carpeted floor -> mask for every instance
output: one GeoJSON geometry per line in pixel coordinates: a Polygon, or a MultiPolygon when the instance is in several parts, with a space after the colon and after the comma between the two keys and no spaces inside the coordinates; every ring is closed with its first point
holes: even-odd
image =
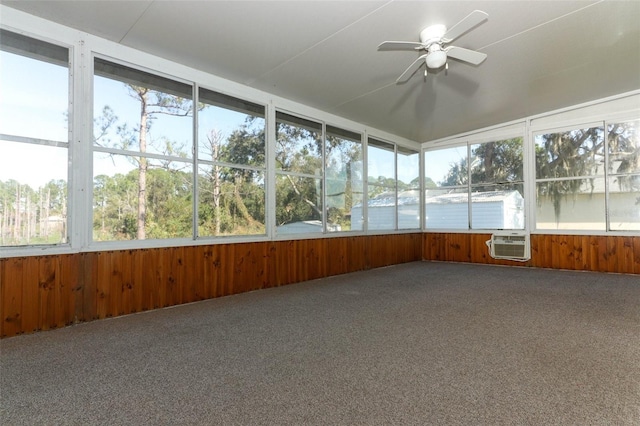
{"type": "Polygon", "coordinates": [[[365,425],[414,424],[441,425],[640,425],[640,280],[639,276],[572,272],[451,263],[415,262],[101,321],[0,341],[0,425],[105,425],[180,424],[365,425]]]}

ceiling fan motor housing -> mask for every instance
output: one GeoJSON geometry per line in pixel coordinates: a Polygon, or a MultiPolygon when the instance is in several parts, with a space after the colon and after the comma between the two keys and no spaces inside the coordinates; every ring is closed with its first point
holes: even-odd
{"type": "Polygon", "coordinates": [[[421,31],[420,36],[421,43],[427,48],[430,45],[434,43],[440,43],[442,38],[445,34],[447,30],[446,25],[433,25],[426,28],[421,31]]]}

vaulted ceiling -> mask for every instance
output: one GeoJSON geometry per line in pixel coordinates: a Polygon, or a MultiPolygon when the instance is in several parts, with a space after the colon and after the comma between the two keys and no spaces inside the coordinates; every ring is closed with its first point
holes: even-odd
{"type": "Polygon", "coordinates": [[[2,1],[2,4],[153,54],[419,142],[424,142],[640,88],[640,1],[158,1],[2,1]],[[488,12],[488,20],[455,40],[454,45],[484,52],[489,58],[478,67],[451,60],[448,69],[424,76],[420,71],[403,85],[394,81],[419,54],[411,51],[377,51],[377,45],[386,40],[418,41],[421,29],[433,24],[444,24],[450,27],[476,9],[488,12]]]}

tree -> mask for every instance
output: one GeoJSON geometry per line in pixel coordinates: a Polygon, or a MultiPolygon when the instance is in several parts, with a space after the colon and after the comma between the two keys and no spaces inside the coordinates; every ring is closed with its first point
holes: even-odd
{"type": "Polygon", "coordinates": [[[210,158],[213,164],[206,168],[201,165],[198,183],[199,196],[198,219],[200,233],[207,235],[244,234],[264,233],[265,201],[264,181],[264,174],[259,169],[264,167],[265,161],[264,126],[255,126],[255,117],[247,116],[243,124],[232,131],[229,137],[225,137],[220,130],[212,128],[207,130],[205,138],[201,139],[199,150],[206,158],[210,158]],[[232,167],[236,164],[241,167],[232,167]]]}
{"type": "MultiPolygon", "coordinates": [[[[154,121],[158,115],[185,116],[191,116],[193,111],[193,102],[189,99],[165,93],[145,87],[131,84],[125,84],[128,95],[140,103],[139,122],[132,126],[128,123],[118,124],[119,120],[110,106],[103,106],[102,115],[94,119],[94,143],[99,146],[113,147],[124,150],[135,149],[143,155],[138,157],[128,156],[128,160],[135,164],[138,170],[137,179],[137,195],[135,225],[136,231],[135,238],[140,239],[146,239],[148,184],[147,179],[149,167],[149,161],[145,154],[150,144],[156,144],[159,151],[172,155],[184,156],[180,148],[171,141],[164,139],[150,139],[150,132],[154,121]],[[117,140],[112,140],[114,127],[117,140]]],[[[121,219],[127,222],[126,228],[130,227],[131,219],[129,215],[121,219]]],[[[169,169],[169,163],[165,163],[165,168],[169,169]]]]}
{"type": "MultiPolygon", "coordinates": [[[[521,138],[513,138],[507,140],[485,143],[477,145],[472,149],[471,184],[488,183],[500,183],[516,181],[523,181],[523,154],[521,138]]],[[[467,185],[469,168],[467,157],[452,163],[443,181],[438,184],[441,186],[456,186],[467,185]]]]}
{"type": "Polygon", "coordinates": [[[67,188],[65,180],[52,180],[36,190],[27,185],[12,179],[0,183],[0,245],[12,245],[60,243],[66,242],[66,220],[67,188]]]}
{"type": "Polygon", "coordinates": [[[311,220],[321,220],[323,215],[321,205],[321,189],[316,184],[316,178],[304,177],[295,174],[315,175],[322,176],[317,172],[322,169],[322,145],[321,134],[317,131],[300,126],[296,126],[283,122],[277,122],[276,127],[276,167],[284,172],[279,175],[276,184],[276,217],[278,227],[287,223],[311,220]]]}

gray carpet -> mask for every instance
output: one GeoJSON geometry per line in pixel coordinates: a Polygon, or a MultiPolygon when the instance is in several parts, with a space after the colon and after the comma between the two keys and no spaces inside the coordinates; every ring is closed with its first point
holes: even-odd
{"type": "Polygon", "coordinates": [[[589,273],[432,262],[415,262],[101,321],[0,341],[1,425],[70,424],[82,425],[201,424],[293,424],[386,425],[390,424],[471,425],[640,425],[640,280],[638,276],[589,273]]]}

